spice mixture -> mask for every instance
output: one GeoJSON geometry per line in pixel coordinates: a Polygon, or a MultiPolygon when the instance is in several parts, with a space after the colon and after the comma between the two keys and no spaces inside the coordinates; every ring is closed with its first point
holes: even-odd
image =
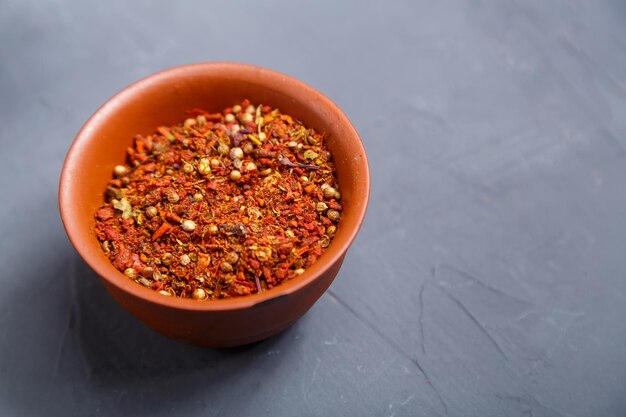
{"type": "Polygon", "coordinates": [[[319,258],[334,236],[342,208],[331,155],[325,147],[323,136],[293,118],[267,106],[254,106],[247,100],[213,115],[197,108],[188,112],[188,118],[180,125],[157,128],[157,132],[147,136],[137,135],[127,153],[128,165],[117,165],[105,194],[105,204],[97,210],[95,231],[104,251],[114,266],[129,278],[166,296],[188,297],[200,300],[227,298],[263,292],[301,274],[319,258]]]}

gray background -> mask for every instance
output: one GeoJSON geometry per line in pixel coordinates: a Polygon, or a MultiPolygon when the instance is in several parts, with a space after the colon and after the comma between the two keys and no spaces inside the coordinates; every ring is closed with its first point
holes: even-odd
{"type": "Polygon", "coordinates": [[[221,2],[125,1],[91,2],[0,0],[0,329],[0,416],[132,415],[237,416],[257,415],[290,416],[626,416],[626,3],[622,1],[459,1],[307,1],[221,2]],[[59,219],[56,191],[63,158],[77,130],[97,107],[125,85],[160,69],[188,62],[230,60],[262,65],[290,74],[320,89],[344,109],[362,135],[371,163],[372,193],[367,219],[332,287],[303,319],[283,334],[252,346],[228,350],[206,350],[167,340],[143,326],[114,303],[69,244],[59,219]]]}

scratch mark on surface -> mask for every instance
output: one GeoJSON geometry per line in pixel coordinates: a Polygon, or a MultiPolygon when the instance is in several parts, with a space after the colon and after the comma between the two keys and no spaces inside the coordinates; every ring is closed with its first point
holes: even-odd
{"type": "Polygon", "coordinates": [[[415,394],[411,394],[409,397],[400,403],[395,408],[393,403],[388,404],[388,410],[394,410],[390,415],[389,413],[389,417],[394,417],[396,413],[397,408],[401,408],[407,405],[415,396],[415,394]],[[393,409],[396,408],[396,410],[393,409]]]}
{"type": "Polygon", "coordinates": [[[139,351],[141,353],[140,354],[138,362],[138,371],[145,369],[147,364],[145,358],[146,360],[146,350],[145,346],[142,345],[139,351]]]}
{"type": "MultiPolygon", "coordinates": [[[[304,381],[303,379],[302,386],[303,397],[304,399],[304,403],[308,410],[312,410],[309,402],[309,391],[306,386],[304,381]]],[[[318,357],[316,357],[316,364],[313,369],[310,381],[311,386],[317,377],[317,374],[321,363],[321,359],[318,357]]]]}
{"type": "Polygon", "coordinates": [[[421,286],[419,291],[418,300],[418,321],[419,331],[420,345],[422,353],[424,354],[426,353],[425,346],[425,341],[423,320],[424,300],[423,295],[426,284],[426,280],[421,286]]]}
{"type": "Polygon", "coordinates": [[[487,330],[486,328],[468,308],[455,296],[444,287],[438,286],[467,316],[479,329],[496,349],[506,362],[508,362],[508,359],[500,345],[487,330]]]}
{"type": "Polygon", "coordinates": [[[321,363],[321,360],[318,356],[316,359],[316,364],[313,370],[311,378],[311,382],[312,384],[315,380],[317,376],[318,371],[321,363]]]}
{"type": "Polygon", "coordinates": [[[432,388],[436,395],[439,401],[442,405],[444,409],[444,414],[448,415],[448,409],[447,404],[439,390],[436,386],[432,381],[429,375],[425,370],[417,359],[418,358],[413,358],[409,356],[405,356],[410,360],[411,360],[418,369],[424,376],[428,384],[432,388]]]}
{"type": "Polygon", "coordinates": [[[504,296],[524,304],[530,305],[531,303],[527,301],[516,296],[510,294],[485,283],[479,279],[475,276],[448,264],[441,264],[437,267],[441,269],[446,269],[455,273],[465,279],[471,282],[476,284],[485,289],[500,296],[504,296]]]}
{"type": "Polygon", "coordinates": [[[588,50],[582,47],[568,36],[564,35],[560,37],[561,41],[560,43],[566,46],[579,60],[588,71],[588,73],[595,71],[597,76],[599,76],[605,80],[606,84],[619,84],[620,82],[596,60],[588,50]]]}
{"type": "Polygon", "coordinates": [[[126,393],[126,392],[122,390],[118,393],[117,397],[116,402],[119,403],[121,402],[126,393]]]}
{"type": "Polygon", "coordinates": [[[532,408],[529,403],[530,403],[529,399],[527,394],[519,395],[515,395],[501,394],[497,393],[493,396],[501,400],[514,402],[521,407],[523,407],[523,415],[533,417],[533,413],[532,408]]]}
{"type": "MultiPolygon", "coordinates": [[[[570,414],[546,405],[538,396],[531,393],[526,392],[518,395],[495,394],[495,397],[502,400],[512,401],[518,404],[525,406],[525,408],[523,411],[525,415],[529,415],[533,417],[535,414],[533,410],[533,406],[538,406],[546,410],[548,410],[562,417],[575,417],[570,414]]],[[[542,416],[545,413],[541,413],[542,416]]]]}
{"type": "Polygon", "coordinates": [[[557,336],[551,345],[546,349],[545,356],[548,358],[552,357],[554,352],[561,343],[564,338],[566,337],[567,333],[574,323],[579,319],[587,315],[583,312],[575,312],[559,309],[554,309],[551,313],[558,313],[568,317],[562,325],[560,320],[555,320],[555,316],[545,318],[544,322],[556,328],[554,332],[557,336]]]}
{"type": "Polygon", "coordinates": [[[326,293],[331,299],[346,309],[359,321],[371,330],[377,335],[398,353],[406,359],[413,363],[422,374],[428,385],[430,386],[437,397],[444,410],[444,414],[448,415],[448,407],[444,398],[437,387],[432,381],[428,374],[420,363],[418,359],[408,354],[387,336],[366,319],[359,314],[354,309],[329,289],[326,293]]]}
{"type": "Polygon", "coordinates": [[[557,414],[558,416],[565,417],[575,417],[567,412],[561,411],[545,404],[540,398],[533,394],[532,395],[532,400],[541,407],[552,412],[557,414]]]}
{"type": "Polygon", "coordinates": [[[619,155],[623,157],[626,157],[626,150],[625,146],[617,136],[613,134],[610,130],[604,128],[601,133],[605,133],[604,137],[606,138],[607,142],[609,142],[614,148],[619,155]]]}
{"type": "Polygon", "coordinates": [[[399,404],[399,406],[403,406],[402,407],[408,404],[415,396],[415,394],[411,394],[408,398],[399,404]]]}
{"type": "Polygon", "coordinates": [[[62,359],[71,329],[73,327],[74,317],[73,307],[71,303],[68,307],[67,317],[65,325],[59,341],[59,345],[57,351],[57,355],[55,363],[55,374],[59,372],[62,359]]]}
{"type": "MultiPolygon", "coordinates": [[[[512,128],[508,132],[504,132],[484,138],[478,141],[472,146],[461,148],[457,151],[446,155],[442,157],[434,159],[428,164],[434,168],[445,167],[452,167],[458,164],[459,161],[465,161],[474,159],[478,155],[489,155],[484,150],[496,148],[505,148],[515,146],[521,138],[532,134],[532,128],[526,125],[512,128]]],[[[467,183],[467,178],[460,175],[457,179],[467,183]]],[[[498,166],[504,167],[506,165],[499,162],[498,166]]],[[[485,188],[480,186],[478,188],[485,188]]]]}
{"type": "MultiPolygon", "coordinates": [[[[63,354],[69,335],[70,331],[75,323],[75,313],[74,309],[75,307],[73,290],[70,284],[70,301],[67,308],[66,321],[59,342],[54,369],[56,374],[59,372],[63,354]]],[[[75,262],[70,261],[67,265],[68,272],[70,277],[70,282],[76,274],[76,267],[75,262]]],[[[59,271],[63,272],[63,266],[59,271]]],[[[59,274],[55,274],[56,277],[59,274]]]]}
{"type": "MultiPolygon", "coordinates": [[[[78,287],[78,272],[80,269],[78,263],[81,262],[78,258],[75,258],[69,262],[69,272],[68,270],[70,289],[70,302],[73,306],[73,308],[75,323],[74,323],[78,333],[81,333],[82,322],[82,311],[81,304],[77,301],[79,300],[78,287]]],[[[90,364],[84,347],[82,343],[78,343],[77,346],[83,369],[88,380],[93,376],[93,368],[90,364]]]]}

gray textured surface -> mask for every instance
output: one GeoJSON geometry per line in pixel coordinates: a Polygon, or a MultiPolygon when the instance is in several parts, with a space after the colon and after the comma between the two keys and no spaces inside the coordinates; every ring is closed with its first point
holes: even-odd
{"type": "Polygon", "coordinates": [[[622,1],[400,1],[387,3],[343,2],[132,2],[0,1],[0,193],[0,416],[124,415],[423,416],[626,416],[626,256],[626,4],[622,1]],[[235,60],[267,66],[292,75],[324,91],[344,109],[362,135],[371,161],[372,195],[368,218],[332,288],[301,321],[280,336],[252,346],[231,350],[203,350],[167,340],[142,326],[113,302],[67,241],[58,216],[56,198],[58,176],[66,150],[80,126],[101,103],[129,83],[164,67],[205,60],[235,60]]]}

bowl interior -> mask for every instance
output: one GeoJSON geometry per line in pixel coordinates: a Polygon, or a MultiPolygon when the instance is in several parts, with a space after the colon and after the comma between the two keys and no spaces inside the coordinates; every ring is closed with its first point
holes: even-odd
{"type": "Polygon", "coordinates": [[[365,151],[357,133],[345,115],[328,99],[312,88],[292,78],[270,70],[241,64],[211,63],[178,67],[158,73],[129,86],[102,106],[82,128],[68,153],[61,178],[60,191],[60,205],[62,218],[70,239],[81,255],[97,273],[114,285],[154,302],[197,309],[209,309],[249,305],[294,291],[317,277],[342,256],[356,235],[364,216],[369,194],[369,173],[365,151]],[[337,233],[332,243],[318,262],[301,276],[262,294],[205,303],[162,296],[129,280],[112,266],[103,253],[93,232],[95,222],[94,213],[103,202],[103,195],[107,182],[111,179],[113,167],[125,161],[125,153],[135,134],[151,134],[157,126],[178,123],[186,118],[186,111],[196,107],[212,112],[218,112],[247,98],[254,104],[267,104],[299,119],[307,126],[326,134],[327,145],[335,160],[344,209],[337,233]]]}

